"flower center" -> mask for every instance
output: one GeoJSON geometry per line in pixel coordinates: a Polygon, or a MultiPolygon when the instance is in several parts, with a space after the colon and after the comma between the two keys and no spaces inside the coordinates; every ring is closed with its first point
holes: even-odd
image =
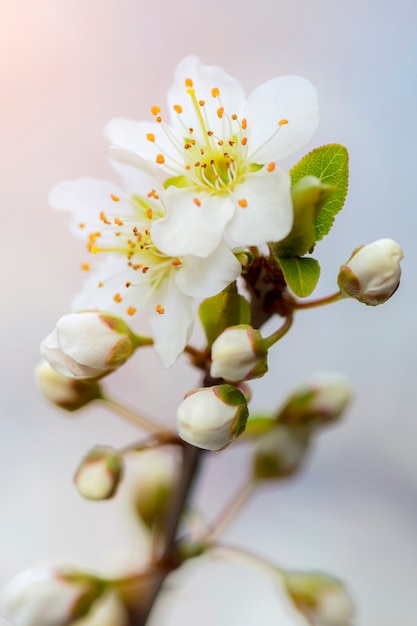
{"type": "MultiPolygon", "coordinates": [[[[156,163],[173,172],[174,176],[165,185],[188,186],[211,193],[229,194],[234,189],[235,185],[243,179],[250,167],[247,156],[247,138],[244,134],[248,124],[245,119],[239,120],[237,115],[226,112],[221,101],[219,88],[213,86],[210,96],[217,101],[215,107],[210,109],[217,118],[211,126],[206,110],[206,101],[198,99],[191,79],[185,79],[185,90],[192,103],[193,118],[198,124],[191,126],[187,125],[183,118],[183,108],[179,103],[173,106],[183,130],[183,139],[175,136],[172,130],[162,120],[159,107],[152,107],[151,111],[163,129],[170,143],[175,149],[174,154],[165,154],[162,150],[156,157],[156,163]],[[216,133],[212,128],[220,126],[220,132],[216,133]]],[[[149,133],[146,138],[152,142],[156,142],[154,134],[149,133]]]]}
{"type": "MultiPolygon", "coordinates": [[[[113,300],[117,303],[122,303],[125,297],[120,293],[132,288],[146,285],[148,292],[148,297],[160,288],[166,280],[170,280],[173,272],[182,265],[182,261],[178,258],[168,256],[159,251],[152,241],[150,229],[153,220],[162,216],[160,208],[156,203],[140,196],[133,195],[123,200],[128,202],[134,211],[130,214],[122,215],[112,212],[100,212],[99,217],[103,225],[100,231],[93,232],[88,235],[87,248],[92,254],[105,253],[126,256],[126,268],[98,283],[99,288],[104,287],[106,282],[114,284],[114,279],[120,279],[120,287],[113,296],[113,300]]],[[[135,307],[129,306],[126,311],[129,315],[133,315],[137,312],[135,307]]],[[[157,193],[153,189],[147,197],[158,200],[157,193]]],[[[161,303],[156,306],[157,313],[164,314],[164,309],[161,303]]],[[[120,198],[111,195],[113,202],[119,202],[120,198]]],[[[86,270],[90,268],[89,264],[83,264],[82,269],[86,270]]],[[[140,299],[141,304],[145,301],[142,293],[140,299]]],[[[85,226],[80,224],[81,229],[85,226]]]]}

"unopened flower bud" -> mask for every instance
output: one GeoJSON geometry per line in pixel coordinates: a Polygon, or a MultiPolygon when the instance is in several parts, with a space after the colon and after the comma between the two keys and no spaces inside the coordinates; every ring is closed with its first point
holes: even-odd
{"type": "Polygon", "coordinates": [[[101,398],[101,392],[99,384],[93,381],[89,382],[85,382],[81,380],[76,380],[60,374],[50,367],[47,361],[43,360],[35,369],[35,379],[39,389],[47,401],[59,407],[68,411],[76,411],[94,400],[101,398]]]}
{"type": "Polygon", "coordinates": [[[368,305],[375,305],[382,304],[392,296],[399,286],[401,272],[400,261],[403,257],[403,252],[400,246],[394,241],[390,239],[380,239],[368,245],[357,248],[353,253],[347,263],[341,266],[338,277],[338,285],[343,293],[368,305]]]}
{"type": "Polygon", "coordinates": [[[206,388],[197,389],[187,394],[177,410],[178,429],[180,437],[187,442],[197,447],[209,450],[220,450],[228,445],[244,431],[248,415],[247,403],[245,397],[241,391],[231,385],[225,384],[206,388]]]}
{"type": "Polygon", "coordinates": [[[262,376],[268,371],[267,358],[267,348],[263,339],[259,331],[246,324],[226,328],[213,343],[211,353],[212,361],[210,373],[213,378],[222,378],[228,381],[235,382],[257,378],[262,376]]]}
{"type": "Polygon", "coordinates": [[[20,626],[67,626],[88,613],[92,605],[102,594],[107,585],[97,577],[77,571],[46,567],[40,567],[24,571],[11,580],[4,589],[2,595],[2,604],[7,615],[20,626]]]}
{"type": "Polygon", "coordinates": [[[137,463],[130,473],[133,477],[131,490],[134,507],[142,520],[148,528],[153,528],[158,521],[162,519],[167,508],[172,493],[177,482],[177,469],[176,458],[169,454],[164,450],[152,450],[143,452],[138,455],[137,463]]]}
{"type": "Polygon", "coordinates": [[[123,470],[123,460],[120,454],[114,449],[107,447],[98,447],[91,450],[81,463],[74,477],[74,482],[79,492],[84,498],[92,500],[102,500],[111,498],[115,493],[122,478],[123,470]]]}
{"type": "Polygon", "coordinates": [[[297,471],[305,457],[309,441],[308,435],[305,431],[285,426],[277,425],[259,438],[256,443],[254,451],[253,464],[253,475],[255,479],[262,480],[284,478],[291,475],[297,471]]]}
{"type": "Polygon", "coordinates": [[[276,418],[279,423],[293,425],[301,425],[312,427],[332,422],[340,418],[342,414],[350,403],[353,397],[353,390],[347,378],[341,374],[333,373],[319,373],[305,381],[295,388],[276,418]]]}
{"type": "Polygon", "coordinates": [[[282,572],[285,586],[297,608],[308,620],[313,626],[349,626],[353,625],[354,611],[351,599],[340,581],[328,575],[318,572],[282,572]]]}
{"type": "Polygon", "coordinates": [[[123,364],[133,353],[137,345],[135,337],[125,322],[117,316],[108,313],[96,311],[87,311],[63,316],[58,322],[55,329],[41,344],[41,352],[52,368],[62,375],[75,379],[96,378],[109,373],[123,364]]]}

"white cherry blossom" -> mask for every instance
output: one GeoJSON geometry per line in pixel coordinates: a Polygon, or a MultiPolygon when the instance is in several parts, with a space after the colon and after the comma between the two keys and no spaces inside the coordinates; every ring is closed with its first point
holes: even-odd
{"type": "Polygon", "coordinates": [[[71,230],[85,241],[91,257],[91,263],[85,263],[81,266],[88,274],[83,290],[73,301],[73,311],[98,310],[111,312],[131,322],[136,313],[145,310],[148,314],[156,351],[164,366],[172,365],[184,348],[191,334],[195,313],[195,299],[209,297],[221,291],[240,274],[241,266],[224,241],[220,241],[211,254],[206,257],[187,255],[172,256],[163,252],[155,245],[151,233],[152,226],[165,215],[165,207],[159,196],[161,190],[151,172],[146,173],[146,164],[141,170],[117,163],[116,168],[123,178],[127,191],[111,182],[89,179],[62,182],[53,188],[50,195],[50,203],[54,208],[70,210],[72,214],[71,230]]]}
{"type": "Polygon", "coordinates": [[[203,65],[196,56],[188,56],[177,67],[173,85],[168,94],[169,121],[165,121],[159,106],[151,107],[155,122],[143,122],[115,119],[106,126],[106,133],[111,143],[118,148],[118,158],[134,161],[137,154],[158,168],[165,188],[164,200],[167,210],[165,217],[152,224],[152,237],[157,246],[168,255],[190,254],[205,257],[219,245],[225,231],[236,244],[255,245],[283,239],[291,230],[293,217],[289,174],[276,166],[276,162],[301,147],[311,138],[318,124],[318,106],[316,90],[307,79],[296,76],[278,77],[256,88],[247,99],[239,82],[227,74],[220,67],[203,65]],[[123,157],[119,148],[125,149],[123,157]]]}

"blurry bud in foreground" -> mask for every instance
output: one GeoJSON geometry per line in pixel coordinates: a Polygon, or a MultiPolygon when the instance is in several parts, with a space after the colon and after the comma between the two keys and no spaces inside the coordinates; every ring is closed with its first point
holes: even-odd
{"type": "Polygon", "coordinates": [[[305,457],[309,442],[309,437],[305,430],[302,430],[285,426],[278,425],[260,437],[255,444],[253,460],[253,477],[257,480],[264,480],[285,478],[295,473],[301,465],[305,457]]]}
{"type": "Polygon", "coordinates": [[[209,450],[220,450],[228,445],[244,431],[248,415],[247,403],[245,397],[241,391],[231,385],[225,384],[206,388],[197,389],[187,394],[177,410],[177,419],[179,435],[186,442],[197,447],[209,450]]]}
{"type": "Polygon", "coordinates": [[[172,494],[177,482],[178,473],[177,458],[165,450],[151,450],[138,453],[134,467],[129,466],[128,477],[132,484],[131,491],[131,496],[135,510],[148,528],[152,529],[158,521],[162,519],[165,513],[172,494]]]}
{"type": "Polygon", "coordinates": [[[94,576],[73,570],[60,569],[51,567],[40,567],[24,571],[11,580],[4,589],[2,593],[1,604],[6,614],[20,626],[66,626],[87,614],[92,604],[99,598],[106,588],[106,583],[94,576]]]}
{"type": "Polygon", "coordinates": [[[313,427],[334,421],[340,417],[350,403],[353,397],[353,390],[347,378],[341,374],[333,373],[319,373],[305,381],[295,388],[276,418],[279,423],[293,425],[304,425],[308,427],[313,427]]]}
{"type": "Polygon", "coordinates": [[[43,360],[35,369],[35,380],[39,389],[47,401],[59,407],[68,411],[76,411],[94,400],[101,398],[101,391],[98,382],[84,382],[81,380],[76,380],[60,374],[50,367],[47,361],[43,360]]]}
{"type": "Polygon", "coordinates": [[[98,447],[91,450],[81,463],[74,477],[74,482],[78,491],[84,498],[92,500],[102,500],[111,498],[116,492],[123,475],[123,460],[120,454],[114,449],[107,447],[98,447]]]}
{"type": "Polygon", "coordinates": [[[111,314],[97,311],[87,311],[63,316],[58,322],[55,329],[41,344],[41,352],[52,368],[62,375],[75,379],[96,378],[109,373],[123,364],[133,353],[138,344],[135,336],[123,320],[111,314]]]}
{"type": "Polygon", "coordinates": [[[282,572],[285,586],[297,608],[308,620],[314,626],[351,626],[353,623],[354,611],[352,602],[342,583],[336,579],[320,572],[306,572],[282,572]]]}
{"type": "Polygon", "coordinates": [[[400,261],[403,257],[403,252],[400,246],[394,241],[390,239],[380,239],[368,245],[357,248],[353,253],[347,263],[341,266],[338,277],[338,285],[343,293],[368,305],[378,305],[383,303],[393,295],[399,286],[401,272],[400,261]]]}
{"type": "Polygon", "coordinates": [[[263,376],[268,371],[267,360],[267,349],[260,332],[245,324],[226,328],[213,343],[211,354],[212,361],[210,373],[213,378],[222,378],[227,381],[238,382],[263,376]]]}
{"type": "Polygon", "coordinates": [[[95,602],[91,610],[85,618],[76,622],[76,626],[128,626],[129,621],[126,609],[123,603],[116,592],[112,591],[106,593],[95,602]]]}

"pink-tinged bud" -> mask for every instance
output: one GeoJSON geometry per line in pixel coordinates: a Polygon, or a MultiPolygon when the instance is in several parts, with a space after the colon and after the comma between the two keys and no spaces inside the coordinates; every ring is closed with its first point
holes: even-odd
{"type": "Polygon", "coordinates": [[[254,329],[248,325],[244,324],[228,328],[221,333],[213,343],[211,354],[212,361],[210,373],[213,378],[222,378],[227,381],[238,382],[263,376],[268,371],[267,358],[267,349],[264,341],[259,331],[254,329]]]}
{"type": "Polygon", "coordinates": [[[248,415],[247,403],[245,397],[241,391],[231,385],[224,384],[208,388],[197,389],[187,394],[177,410],[177,419],[179,435],[185,441],[199,448],[210,450],[220,450],[228,445],[244,431],[248,415]]]}
{"type": "Polygon", "coordinates": [[[123,459],[117,451],[108,447],[98,447],[91,450],[81,463],[74,477],[74,482],[80,495],[87,499],[94,500],[102,500],[111,498],[116,492],[123,475],[123,459]]]}
{"type": "Polygon", "coordinates": [[[41,352],[43,356],[54,370],[63,375],[74,379],[97,378],[109,373],[119,367],[133,354],[135,347],[134,336],[125,322],[112,314],[96,311],[88,311],[66,315],[59,320],[54,331],[41,343],[41,352]]]}
{"type": "Polygon", "coordinates": [[[20,626],[66,626],[71,624],[88,613],[92,605],[102,594],[106,588],[106,584],[98,578],[81,572],[50,567],[40,567],[24,571],[11,580],[3,590],[1,603],[7,616],[20,626]]]}
{"type": "Polygon", "coordinates": [[[255,479],[260,480],[281,479],[289,476],[295,473],[301,465],[304,459],[308,448],[309,440],[308,435],[304,429],[291,428],[286,426],[276,425],[257,440],[254,450],[253,463],[253,475],[255,479]]]}
{"type": "Polygon", "coordinates": [[[47,361],[43,360],[35,369],[35,380],[39,389],[47,401],[59,407],[68,411],[76,411],[94,400],[101,398],[101,392],[99,384],[93,381],[87,382],[66,377],[52,369],[47,361]]]}
{"type": "Polygon", "coordinates": [[[375,305],[382,304],[394,294],[399,285],[401,273],[400,261],[403,257],[403,252],[400,246],[394,241],[390,239],[382,239],[356,249],[346,264],[341,266],[338,277],[338,285],[343,293],[368,305],[375,305]]]}
{"type": "Polygon", "coordinates": [[[287,401],[280,411],[276,419],[279,423],[291,425],[301,425],[309,427],[314,427],[332,422],[340,418],[352,400],[353,396],[353,389],[347,378],[339,373],[318,373],[294,388],[287,401]]]}
{"type": "Polygon", "coordinates": [[[297,608],[307,619],[312,626],[352,626],[354,617],[354,610],[352,602],[346,590],[340,581],[326,574],[319,572],[310,572],[289,571],[282,572],[284,585],[297,608]]]}

